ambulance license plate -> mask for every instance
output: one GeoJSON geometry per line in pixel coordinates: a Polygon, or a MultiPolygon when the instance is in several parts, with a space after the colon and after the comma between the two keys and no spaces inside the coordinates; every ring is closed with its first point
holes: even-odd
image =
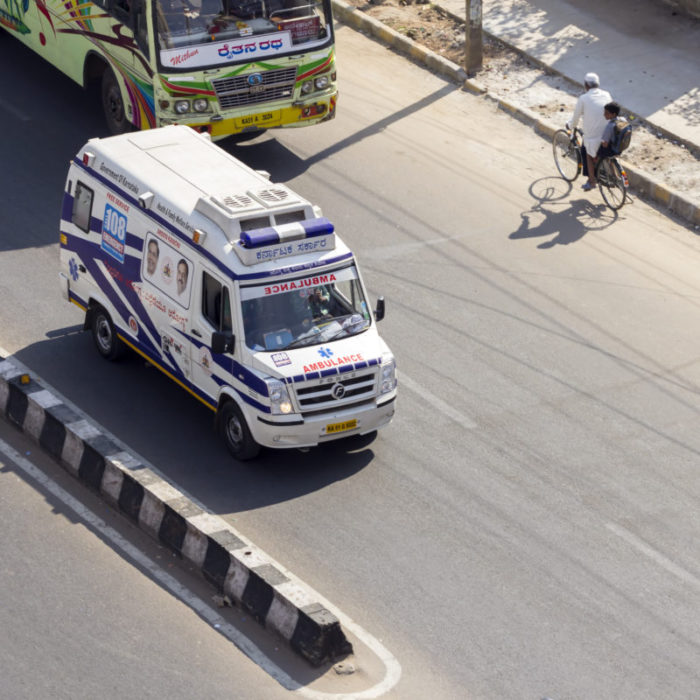
{"type": "Polygon", "coordinates": [[[275,124],[279,122],[280,118],[280,110],[276,110],[274,111],[256,114],[236,119],[235,123],[237,127],[242,128],[249,126],[258,126],[275,124]]]}
{"type": "Polygon", "coordinates": [[[331,434],[343,432],[355,429],[358,425],[357,418],[352,420],[330,424],[326,424],[325,434],[331,434]]]}

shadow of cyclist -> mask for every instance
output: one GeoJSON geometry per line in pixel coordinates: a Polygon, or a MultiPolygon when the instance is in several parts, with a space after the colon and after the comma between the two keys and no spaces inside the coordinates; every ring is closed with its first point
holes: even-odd
{"type": "Polygon", "coordinates": [[[537,248],[544,249],[551,248],[557,245],[567,245],[578,241],[591,230],[599,230],[610,226],[617,218],[617,212],[611,212],[604,203],[596,204],[585,198],[563,201],[572,191],[572,184],[558,178],[543,178],[532,183],[529,190],[536,202],[531,209],[521,214],[521,224],[518,229],[510,234],[512,240],[548,236],[554,237],[539,244],[537,248]]]}

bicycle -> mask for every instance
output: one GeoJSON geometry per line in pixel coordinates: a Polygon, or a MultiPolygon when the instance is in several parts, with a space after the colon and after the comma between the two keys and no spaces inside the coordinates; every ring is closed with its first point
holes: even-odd
{"type": "MultiPolygon", "coordinates": [[[[568,182],[573,182],[582,171],[583,163],[581,148],[582,131],[576,128],[572,130],[560,129],[554,133],[552,144],[555,164],[561,176],[568,182]]],[[[607,157],[597,160],[595,167],[595,175],[602,196],[607,206],[613,210],[618,210],[623,206],[627,198],[628,180],[626,173],[615,157],[607,157]]]]}

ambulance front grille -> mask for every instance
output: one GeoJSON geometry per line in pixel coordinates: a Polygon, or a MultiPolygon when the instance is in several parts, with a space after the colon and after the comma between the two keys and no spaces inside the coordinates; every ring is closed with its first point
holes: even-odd
{"type": "Polygon", "coordinates": [[[251,85],[248,81],[249,75],[241,75],[211,81],[222,109],[226,109],[269,102],[281,99],[287,99],[292,96],[296,79],[296,67],[266,71],[255,74],[260,78],[259,84],[251,85]]]}
{"type": "Polygon", "coordinates": [[[364,371],[360,373],[351,373],[347,376],[340,375],[330,383],[315,381],[306,382],[302,385],[295,385],[296,398],[302,415],[307,416],[327,411],[348,408],[355,404],[363,402],[375,396],[377,376],[376,372],[370,371],[364,371]],[[337,393],[342,393],[341,398],[336,398],[337,393]],[[338,385],[343,386],[342,390],[338,389],[338,385]]]}

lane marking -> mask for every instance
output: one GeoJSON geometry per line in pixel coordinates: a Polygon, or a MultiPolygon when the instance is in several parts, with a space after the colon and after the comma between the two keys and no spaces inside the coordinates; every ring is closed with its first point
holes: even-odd
{"type": "Polygon", "coordinates": [[[31,117],[25,113],[16,108],[16,107],[5,100],[0,99],[0,107],[21,121],[26,122],[31,121],[31,117]]]}
{"type": "MultiPolygon", "coordinates": [[[[453,241],[466,238],[466,234],[461,234],[449,237],[439,237],[418,241],[412,241],[389,246],[383,246],[372,250],[372,257],[375,259],[389,259],[399,257],[408,254],[413,254],[422,248],[436,246],[453,241]]],[[[366,257],[370,257],[368,252],[366,257]]]]}
{"type": "Polygon", "coordinates": [[[700,589],[700,579],[696,576],[675,563],[670,559],[649,545],[641,539],[626,529],[614,523],[607,523],[605,527],[623,539],[639,551],[648,557],[667,571],[686,583],[700,589]]]}
{"type": "Polygon", "coordinates": [[[413,380],[407,375],[397,370],[397,377],[399,384],[404,386],[421,397],[426,402],[445,415],[463,427],[469,429],[477,428],[477,424],[469,418],[429,391],[413,380]]]}
{"type": "Polygon", "coordinates": [[[350,630],[382,660],[387,671],[382,681],[367,690],[346,694],[326,693],[305,687],[296,682],[247,637],[227,621],[213,608],[179,582],[86,506],[67,492],[42,471],[0,438],[0,451],[20,469],[74,512],[113,545],[142,567],[165,588],[196,612],[217,631],[223,634],[243,653],[285,688],[301,696],[317,700],[347,700],[376,698],[388,692],[400,680],[401,668],[397,660],[373,637],[326,601],[321,600],[338,618],[343,626],[350,630]]]}

